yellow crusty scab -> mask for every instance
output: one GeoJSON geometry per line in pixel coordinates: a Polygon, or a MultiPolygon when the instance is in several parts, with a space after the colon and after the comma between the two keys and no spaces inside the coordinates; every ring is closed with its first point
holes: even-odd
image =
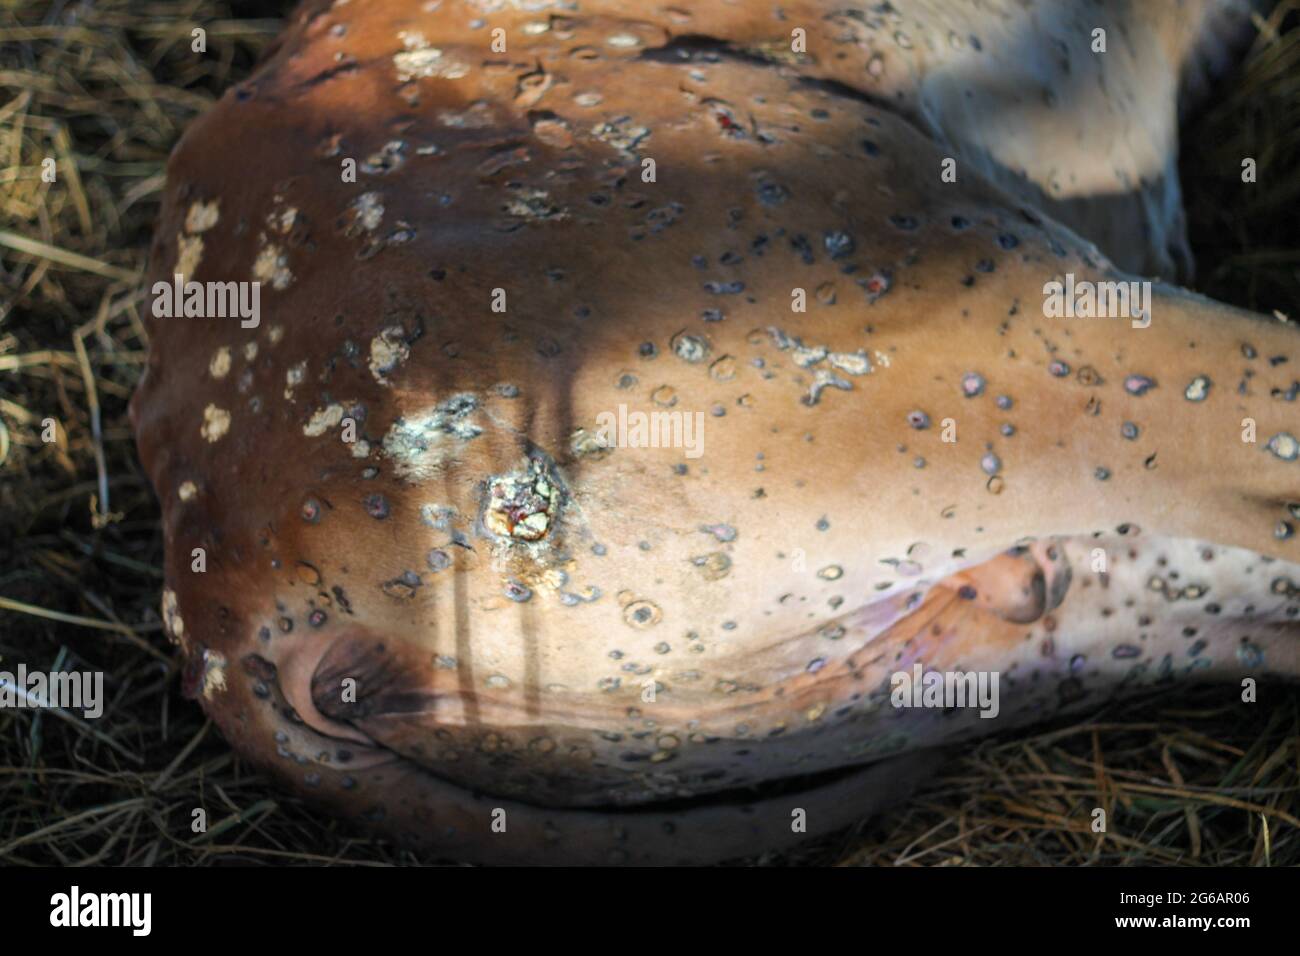
{"type": "Polygon", "coordinates": [[[339,403],[334,403],[314,411],[308,421],[303,427],[303,434],[308,437],[318,437],[324,434],[330,429],[338,426],[344,417],[344,406],[339,403]]]}
{"type": "Polygon", "coordinates": [[[226,346],[221,346],[214,353],[209,364],[209,372],[213,379],[222,379],[230,372],[232,357],[230,348],[226,346]]]}
{"type": "Polygon", "coordinates": [[[211,442],[216,442],[226,434],[229,429],[231,418],[230,412],[210,403],[204,409],[204,420],[200,430],[202,437],[211,442]]]}
{"type": "Polygon", "coordinates": [[[195,234],[204,232],[215,226],[219,220],[219,199],[215,199],[209,202],[195,201],[187,211],[184,226],[186,233],[195,234]]]}
{"type": "Polygon", "coordinates": [[[174,272],[181,275],[187,280],[191,278],[201,262],[204,248],[203,238],[197,236],[177,235],[177,242],[178,252],[174,272]]]}
{"type": "Polygon", "coordinates": [[[183,619],[179,611],[176,592],[170,589],[164,589],[162,597],[162,615],[165,628],[168,635],[174,643],[181,643],[184,638],[185,628],[183,619]]]}
{"type": "Polygon", "coordinates": [[[204,664],[202,694],[205,699],[211,699],[216,692],[223,691],[227,688],[226,673],[226,658],[218,652],[210,649],[205,649],[203,653],[204,664]]]}

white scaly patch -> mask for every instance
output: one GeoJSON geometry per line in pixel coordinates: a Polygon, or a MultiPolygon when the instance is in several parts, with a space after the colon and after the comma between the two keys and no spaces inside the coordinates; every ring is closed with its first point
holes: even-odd
{"type": "Polygon", "coordinates": [[[353,228],[373,232],[381,225],[385,210],[380,193],[371,191],[363,194],[353,201],[350,205],[353,217],[353,228]]]}
{"type": "Polygon", "coordinates": [[[429,410],[397,419],[386,434],[382,443],[383,454],[393,462],[396,474],[409,481],[424,481],[434,477],[459,454],[467,443],[480,435],[484,429],[478,420],[481,411],[478,398],[472,393],[458,393],[429,410]]]}
{"type": "Polygon", "coordinates": [[[444,56],[443,51],[432,46],[420,31],[399,31],[398,36],[405,48],[392,57],[398,82],[405,82],[419,78],[436,77],[446,79],[459,79],[467,75],[469,70],[466,65],[444,56]]]}
{"type": "Polygon", "coordinates": [[[178,497],[183,502],[187,502],[193,499],[197,494],[197,485],[192,481],[187,480],[178,487],[178,497]]]}

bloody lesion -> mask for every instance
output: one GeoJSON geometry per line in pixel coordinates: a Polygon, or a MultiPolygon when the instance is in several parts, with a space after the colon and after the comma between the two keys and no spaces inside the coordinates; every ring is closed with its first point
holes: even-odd
{"type": "Polygon", "coordinates": [[[540,456],[531,455],[526,466],[508,474],[493,477],[488,483],[488,496],[483,515],[484,526],[492,533],[505,538],[534,542],[543,539],[553,529],[561,498],[561,489],[550,467],[540,456]]]}

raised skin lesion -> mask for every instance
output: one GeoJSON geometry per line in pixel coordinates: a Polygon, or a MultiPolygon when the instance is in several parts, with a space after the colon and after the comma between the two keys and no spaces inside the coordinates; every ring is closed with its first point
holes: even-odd
{"type": "Polygon", "coordinates": [[[531,454],[524,468],[490,479],[488,483],[488,496],[483,515],[483,524],[490,532],[504,538],[535,542],[545,537],[553,528],[561,503],[561,488],[553,471],[538,454],[531,454]]]}

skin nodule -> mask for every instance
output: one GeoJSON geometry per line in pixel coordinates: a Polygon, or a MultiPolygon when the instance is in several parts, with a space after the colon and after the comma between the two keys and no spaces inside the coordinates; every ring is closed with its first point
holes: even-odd
{"type": "Polygon", "coordinates": [[[1175,681],[1293,679],[1300,669],[1300,470],[1293,403],[1296,327],[1215,303],[1154,280],[1144,317],[1050,315],[1048,287],[1147,281],[1116,266],[1185,277],[1174,142],[1180,82],[1218,5],[1190,4],[1182,17],[1060,0],[976,16],[958,5],[916,2],[840,23],[811,1],[769,11],[708,2],[629,15],[606,1],[542,13],[450,0],[431,12],[418,3],[303,5],[268,60],[187,132],[171,158],[149,282],[257,283],[259,316],[150,315],[151,358],[131,408],[140,454],[163,505],[166,563],[163,621],[185,660],[185,684],[240,753],[329,809],[446,859],[511,863],[703,863],[782,848],[854,823],[921,780],[947,746],[1175,681]],[[900,674],[996,674],[996,706],[912,706],[897,695],[900,674]],[[1071,152],[1078,192],[1052,190],[1066,124],[1082,117],[1111,153],[1071,152]],[[979,78],[983,127],[955,108],[966,75],[979,78]],[[1143,121],[1083,94],[1078,77],[1097,77],[1143,121]],[[1032,109],[1001,109],[1009,85],[1054,93],[1032,109]],[[1088,59],[1095,18],[1123,53],[1088,59]],[[1053,55],[1016,56],[1039,40],[1053,55]]]}

